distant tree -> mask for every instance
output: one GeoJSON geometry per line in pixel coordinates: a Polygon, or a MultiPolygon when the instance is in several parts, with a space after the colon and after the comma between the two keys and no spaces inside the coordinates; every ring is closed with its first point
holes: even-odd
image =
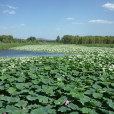
{"type": "Polygon", "coordinates": [[[27,38],[27,41],[33,42],[36,41],[36,38],[31,36],[32,37],[27,38]]]}
{"type": "Polygon", "coordinates": [[[1,35],[0,37],[0,41],[6,43],[10,43],[14,41],[12,40],[14,40],[12,35],[1,35]]]}
{"type": "Polygon", "coordinates": [[[57,36],[56,42],[60,42],[60,36],[57,36]]]}

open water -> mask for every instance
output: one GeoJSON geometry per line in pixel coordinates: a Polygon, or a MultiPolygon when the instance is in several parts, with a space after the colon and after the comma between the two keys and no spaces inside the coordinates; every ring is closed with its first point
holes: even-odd
{"type": "Polygon", "coordinates": [[[26,57],[39,56],[58,56],[67,55],[69,54],[59,53],[52,53],[43,51],[39,52],[33,51],[27,51],[13,50],[0,50],[0,59],[2,57],[6,58],[7,57],[13,58],[11,57],[24,57],[28,56],[26,57]]]}

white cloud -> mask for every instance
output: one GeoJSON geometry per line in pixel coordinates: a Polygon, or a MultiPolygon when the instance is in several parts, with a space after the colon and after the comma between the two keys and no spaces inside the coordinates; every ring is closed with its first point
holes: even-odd
{"type": "Polygon", "coordinates": [[[69,20],[73,20],[75,19],[71,17],[69,17],[65,19],[69,20]]]}
{"type": "Polygon", "coordinates": [[[20,24],[20,26],[25,26],[25,24],[20,24]]]}
{"type": "Polygon", "coordinates": [[[75,24],[73,25],[78,24],[84,24],[80,22],[73,22],[70,24],[75,24]]]}
{"type": "Polygon", "coordinates": [[[110,10],[114,11],[114,4],[112,3],[107,3],[101,6],[105,8],[106,8],[110,10]]]}
{"type": "Polygon", "coordinates": [[[2,4],[0,4],[0,7],[8,7],[10,9],[14,9],[14,10],[18,8],[13,6],[6,4],[8,5],[2,4]]]}
{"type": "Polygon", "coordinates": [[[114,23],[114,21],[102,20],[90,20],[87,22],[92,23],[97,23],[106,24],[110,24],[114,23]]]}
{"type": "Polygon", "coordinates": [[[16,24],[9,27],[14,29],[17,28],[15,29],[20,28],[26,25],[24,24],[16,24]]]}
{"type": "Polygon", "coordinates": [[[13,15],[17,13],[13,10],[9,11],[10,10],[4,10],[1,12],[6,13],[13,15]]]}
{"type": "Polygon", "coordinates": [[[7,13],[13,15],[17,13],[13,10],[17,9],[17,7],[12,6],[8,5],[0,4],[0,7],[7,8],[6,10],[2,10],[3,13],[7,13]],[[11,9],[12,9],[12,10],[11,11],[11,9]]]}
{"type": "Polygon", "coordinates": [[[7,5],[5,5],[9,8],[12,9],[16,9],[18,8],[13,6],[7,5]]]}
{"type": "Polygon", "coordinates": [[[13,14],[12,15],[16,14],[16,12],[12,10],[13,11],[9,11],[9,14],[13,14]]]}

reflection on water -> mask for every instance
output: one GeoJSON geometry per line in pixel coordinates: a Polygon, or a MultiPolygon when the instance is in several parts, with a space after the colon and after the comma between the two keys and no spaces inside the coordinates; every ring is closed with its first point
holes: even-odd
{"type": "Polygon", "coordinates": [[[67,54],[61,53],[53,53],[47,52],[41,51],[43,52],[28,51],[24,51],[12,50],[0,50],[0,57],[12,57],[10,58],[15,57],[19,57],[30,56],[28,57],[37,56],[60,56],[65,55],[67,54]]]}

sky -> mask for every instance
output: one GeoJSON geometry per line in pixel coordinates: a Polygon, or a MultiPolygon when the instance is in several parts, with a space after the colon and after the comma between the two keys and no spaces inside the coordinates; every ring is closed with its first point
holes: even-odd
{"type": "Polygon", "coordinates": [[[37,38],[42,38],[51,40],[55,40],[59,34],[60,37],[62,37],[65,35],[74,35],[85,36],[89,35],[96,36],[100,35],[101,36],[114,36],[114,0],[0,0],[0,35],[13,35],[14,38],[18,38],[25,39],[31,36],[33,36],[37,38]]]}

